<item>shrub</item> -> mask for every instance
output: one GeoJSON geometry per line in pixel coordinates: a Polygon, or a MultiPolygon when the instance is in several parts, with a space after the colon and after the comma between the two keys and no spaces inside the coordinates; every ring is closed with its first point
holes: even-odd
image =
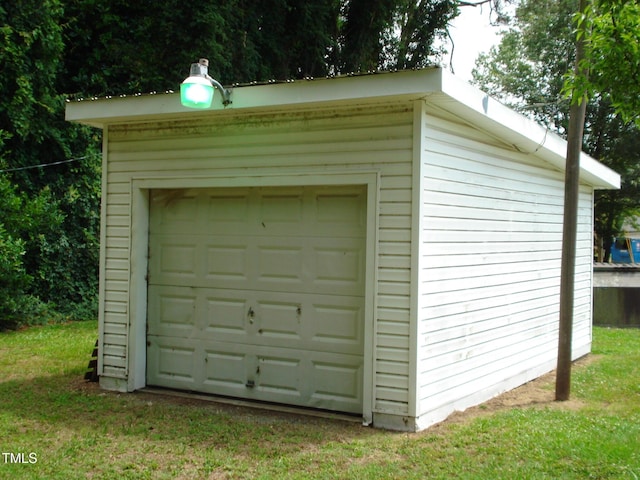
{"type": "Polygon", "coordinates": [[[24,242],[19,239],[14,239],[6,230],[4,225],[0,224],[0,329],[8,328],[19,324],[23,315],[23,308],[25,301],[25,292],[30,283],[31,278],[26,272],[23,264],[24,248],[24,242]]]}

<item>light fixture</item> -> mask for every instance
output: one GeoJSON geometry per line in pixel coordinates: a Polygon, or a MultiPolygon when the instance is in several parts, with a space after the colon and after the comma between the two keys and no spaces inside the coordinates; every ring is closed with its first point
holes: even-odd
{"type": "Polygon", "coordinates": [[[231,91],[223,87],[219,82],[208,75],[208,59],[201,58],[198,62],[191,64],[190,73],[189,77],[184,80],[180,87],[181,104],[185,107],[203,109],[210,108],[214,94],[214,89],[219,90],[222,96],[222,103],[226,106],[232,103],[230,99],[231,91]]]}

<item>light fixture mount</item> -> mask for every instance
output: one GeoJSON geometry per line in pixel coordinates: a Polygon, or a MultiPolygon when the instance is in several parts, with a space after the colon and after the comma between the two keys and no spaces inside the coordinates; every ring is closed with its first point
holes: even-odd
{"type": "Polygon", "coordinates": [[[208,69],[209,61],[205,58],[201,58],[198,62],[191,64],[189,77],[183,81],[180,87],[182,105],[191,108],[197,108],[202,109],[211,107],[215,88],[222,94],[222,103],[225,107],[233,102],[230,100],[231,90],[225,88],[216,80],[208,75],[208,69]]]}

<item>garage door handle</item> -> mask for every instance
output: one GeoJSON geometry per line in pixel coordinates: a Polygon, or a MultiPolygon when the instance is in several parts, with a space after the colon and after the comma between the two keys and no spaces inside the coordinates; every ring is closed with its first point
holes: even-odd
{"type": "Polygon", "coordinates": [[[255,314],[254,310],[250,307],[248,313],[249,320],[252,325],[253,321],[255,314]]]}

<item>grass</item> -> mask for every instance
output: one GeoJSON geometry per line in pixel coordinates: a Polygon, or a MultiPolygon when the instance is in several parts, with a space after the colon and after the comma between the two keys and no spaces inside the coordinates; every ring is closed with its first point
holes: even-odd
{"type": "MultiPolygon", "coordinates": [[[[122,394],[102,391],[82,380],[97,333],[95,321],[40,327],[0,334],[0,453],[25,453],[25,461],[35,452],[38,463],[6,463],[0,455],[0,478],[13,479],[207,479],[243,478],[272,479],[452,479],[640,479],[640,330],[594,329],[593,359],[574,368],[572,401],[567,403],[543,402],[505,408],[482,406],[418,434],[379,431],[348,422],[253,410],[188,399],[172,398],[142,393],[122,394]]],[[[549,379],[539,386],[552,397],[553,385],[549,379]]]]}

